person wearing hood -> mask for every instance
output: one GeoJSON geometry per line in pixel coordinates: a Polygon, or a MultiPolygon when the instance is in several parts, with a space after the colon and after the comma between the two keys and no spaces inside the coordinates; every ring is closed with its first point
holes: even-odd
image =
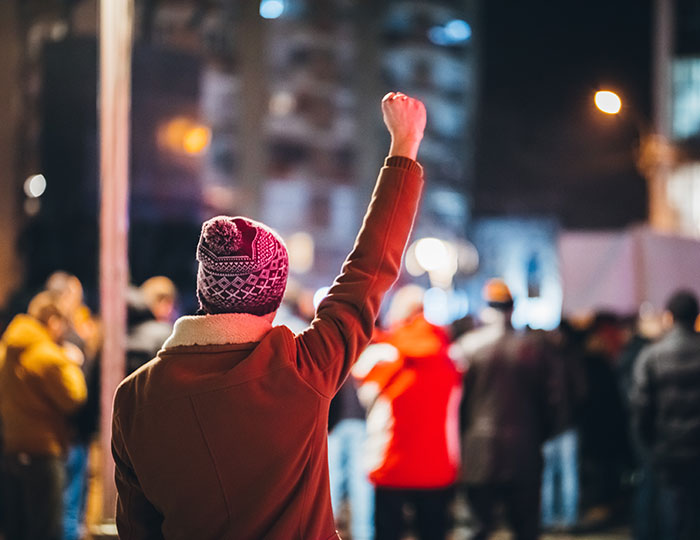
{"type": "Polygon", "coordinates": [[[372,344],[364,351],[352,372],[360,384],[358,392],[360,400],[367,409],[367,466],[370,480],[375,488],[375,540],[397,540],[403,537],[405,527],[404,506],[412,507],[415,513],[415,528],[421,540],[445,538],[449,525],[449,505],[453,497],[453,487],[459,467],[458,410],[461,393],[461,379],[455,366],[448,356],[449,337],[446,331],[428,322],[423,315],[423,289],[416,285],[408,285],[396,291],[387,316],[388,332],[377,332],[372,344]]]}
{"type": "Polygon", "coordinates": [[[28,314],[17,315],[11,322],[0,340],[0,410],[4,443],[3,457],[5,534],[8,539],[57,540],[62,539],[62,495],[65,475],[64,458],[69,442],[69,417],[86,399],[87,389],[80,365],[82,358],[79,349],[64,342],[69,325],[55,297],[49,292],[42,292],[29,303],[28,314]]]}

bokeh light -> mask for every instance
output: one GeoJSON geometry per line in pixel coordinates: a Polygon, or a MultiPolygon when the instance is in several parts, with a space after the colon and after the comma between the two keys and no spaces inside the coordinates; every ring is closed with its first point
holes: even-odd
{"type": "Polygon", "coordinates": [[[406,252],[405,259],[405,266],[408,273],[413,276],[416,277],[423,275],[425,273],[425,269],[421,266],[416,257],[416,244],[414,241],[409,247],[406,252]]]}
{"type": "Polygon", "coordinates": [[[285,241],[288,251],[290,268],[293,272],[301,274],[309,272],[313,266],[314,256],[314,250],[315,244],[312,236],[305,232],[298,232],[289,236],[285,241]]]}
{"type": "Polygon", "coordinates": [[[259,12],[261,16],[266,19],[276,19],[280,17],[284,12],[285,8],[285,3],[281,0],[261,0],[260,5],[259,12]]]}
{"type": "Polygon", "coordinates": [[[415,255],[418,262],[423,269],[427,271],[434,271],[446,266],[450,263],[448,250],[444,242],[436,238],[422,238],[416,242],[415,249],[415,255]]]}
{"type": "Polygon", "coordinates": [[[439,325],[447,325],[450,321],[449,315],[448,296],[447,294],[443,289],[436,287],[426,290],[424,297],[424,316],[426,320],[432,324],[439,325]]]}
{"type": "Polygon", "coordinates": [[[607,114],[617,114],[621,109],[621,100],[618,95],[610,91],[598,91],[595,95],[595,103],[598,109],[607,114]]]}
{"type": "Polygon", "coordinates": [[[177,154],[184,154],[194,156],[202,154],[208,149],[211,141],[211,132],[210,128],[185,117],[176,117],[161,126],[158,132],[158,143],[160,147],[177,154]]]}
{"type": "Polygon", "coordinates": [[[25,194],[30,198],[37,198],[41,196],[45,192],[47,184],[45,177],[41,174],[37,174],[29,177],[25,180],[24,187],[25,194]]]}
{"type": "Polygon", "coordinates": [[[182,143],[185,153],[192,155],[197,155],[203,153],[208,148],[211,137],[211,133],[208,127],[199,125],[190,127],[185,134],[182,143]]]}
{"type": "Polygon", "coordinates": [[[444,27],[446,36],[455,42],[460,42],[468,40],[471,36],[472,32],[470,25],[465,21],[460,19],[456,19],[448,22],[444,27]]]}
{"type": "Polygon", "coordinates": [[[269,108],[271,114],[275,116],[286,116],[293,112],[297,104],[295,96],[291,92],[285,91],[280,91],[273,94],[270,99],[269,108]]]}
{"type": "Polygon", "coordinates": [[[460,19],[454,19],[449,21],[444,26],[433,26],[428,31],[428,37],[430,41],[436,45],[443,46],[452,46],[461,44],[469,40],[472,34],[471,26],[465,21],[460,19]]]}

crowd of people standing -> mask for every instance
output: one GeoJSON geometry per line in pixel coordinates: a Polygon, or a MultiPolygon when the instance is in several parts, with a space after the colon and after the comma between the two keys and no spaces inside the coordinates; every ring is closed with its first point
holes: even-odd
{"type": "MultiPolygon", "coordinates": [[[[82,283],[75,275],[57,270],[49,276],[43,289],[31,298],[25,312],[17,314],[6,324],[0,342],[0,448],[2,455],[0,474],[0,532],[6,540],[79,540],[86,537],[86,516],[90,486],[89,468],[91,449],[96,437],[99,424],[101,324],[84,302],[82,283]]],[[[162,275],[148,279],[139,287],[130,287],[128,294],[128,334],[126,338],[126,376],[155,356],[172,329],[176,292],[172,281],[162,275]]]]}
{"type": "MultiPolygon", "coordinates": [[[[515,330],[510,320],[517,301],[503,279],[489,279],[484,288],[485,312],[445,329],[428,321],[423,311],[423,290],[414,284],[395,291],[388,311],[380,318],[381,299],[396,280],[421,193],[424,172],[415,160],[425,125],[425,109],[419,101],[392,91],[382,101],[382,113],[392,141],[357,240],[333,286],[311,315],[282,309],[290,262],[285,245],[275,230],[248,218],[219,216],[204,222],[196,250],[198,314],[175,319],[176,290],[166,277],[153,278],[129,292],[126,376],[115,395],[112,423],[112,451],[118,497],[115,522],[123,538],[339,538],[338,525],[354,540],[400,540],[410,533],[422,540],[445,539],[455,525],[456,501],[466,502],[468,536],[485,540],[501,524],[511,528],[517,540],[537,539],[542,529],[572,530],[609,524],[621,515],[631,515],[635,538],[696,539],[700,533],[696,508],[700,495],[700,339],[695,329],[699,308],[693,292],[679,291],[670,298],[662,321],[655,326],[602,313],[583,321],[564,321],[557,331],[515,330]]],[[[75,276],[58,271],[5,329],[0,340],[0,422],[2,437],[1,517],[6,540],[83,538],[89,444],[97,426],[100,326],[83,302],[82,286],[75,276]]]]}

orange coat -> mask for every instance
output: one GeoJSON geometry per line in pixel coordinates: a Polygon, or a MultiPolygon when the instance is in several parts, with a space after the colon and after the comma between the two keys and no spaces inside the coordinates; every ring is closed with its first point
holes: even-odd
{"type": "Polygon", "coordinates": [[[329,495],[327,448],[328,411],[330,402],[370,337],[383,295],[398,277],[403,250],[410,234],[423,183],[419,165],[407,158],[389,158],[379,177],[373,199],[355,245],[326,299],[321,303],[311,327],[296,336],[285,326],[272,328],[264,319],[247,314],[228,314],[181,318],[158,356],[124,380],[116,392],[113,422],[113,445],[118,493],[117,524],[122,539],[324,540],[337,537],[329,495]]]}
{"type": "Polygon", "coordinates": [[[461,396],[461,376],[447,354],[449,339],[444,330],[427,322],[422,315],[417,315],[388,332],[377,334],[372,345],[364,352],[352,373],[360,380],[359,397],[368,408],[367,427],[368,438],[366,459],[370,479],[374,485],[387,488],[418,489],[438,489],[451,485],[457,477],[460,456],[458,422],[458,413],[461,396]]]}

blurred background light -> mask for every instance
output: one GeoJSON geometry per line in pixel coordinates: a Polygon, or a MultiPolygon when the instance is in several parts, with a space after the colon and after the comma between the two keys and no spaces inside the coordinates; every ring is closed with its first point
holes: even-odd
{"type": "Polygon", "coordinates": [[[318,308],[318,306],[321,302],[327,295],[329,291],[330,287],[325,286],[320,288],[314,293],[313,297],[313,301],[314,309],[318,308]]]}
{"type": "Polygon", "coordinates": [[[443,241],[436,238],[422,238],[415,243],[415,255],[418,263],[425,271],[434,271],[449,265],[449,253],[447,247],[443,241]]]}
{"type": "Polygon", "coordinates": [[[607,114],[618,114],[621,108],[621,100],[618,95],[610,91],[599,91],[594,95],[595,103],[598,109],[607,114]]]}
{"type": "Polygon", "coordinates": [[[45,177],[41,174],[37,174],[29,177],[25,180],[24,187],[25,194],[30,198],[37,198],[41,196],[45,191],[47,184],[45,177]]]}
{"type": "Polygon", "coordinates": [[[456,19],[448,22],[444,27],[445,35],[454,42],[462,42],[468,40],[471,36],[472,31],[470,25],[465,21],[460,19],[456,19]]]}
{"type": "Polygon", "coordinates": [[[307,273],[312,269],[314,258],[314,241],[312,236],[305,232],[297,232],[286,238],[286,243],[289,255],[289,262],[290,268],[293,272],[301,274],[307,273]]]}
{"type": "Polygon", "coordinates": [[[280,0],[261,0],[259,11],[261,16],[266,19],[277,19],[283,14],[285,9],[285,5],[284,1],[280,0]]]}
{"type": "Polygon", "coordinates": [[[209,127],[185,117],[177,117],[168,121],[159,128],[157,140],[160,147],[174,153],[194,156],[203,154],[209,147],[211,140],[211,131],[209,127]]]}
{"type": "Polygon", "coordinates": [[[425,273],[425,269],[421,266],[417,259],[416,254],[416,241],[409,246],[406,252],[405,259],[405,266],[408,273],[413,276],[416,277],[423,275],[425,273]]]}
{"type": "Polygon", "coordinates": [[[434,287],[427,290],[425,293],[423,302],[424,314],[425,319],[432,324],[439,325],[445,325],[451,322],[449,316],[448,299],[448,295],[442,288],[434,287]]]}
{"type": "Polygon", "coordinates": [[[197,125],[189,128],[184,135],[183,146],[185,153],[192,155],[198,155],[204,152],[208,148],[211,137],[211,130],[205,126],[197,125]]]}
{"type": "Polygon", "coordinates": [[[459,243],[457,248],[458,252],[457,256],[458,258],[458,270],[465,275],[470,275],[477,271],[479,267],[480,257],[477,249],[471,242],[464,240],[459,243]]]}
{"type": "Polygon", "coordinates": [[[291,92],[285,91],[280,91],[273,94],[270,99],[269,108],[271,114],[275,116],[287,116],[293,111],[296,105],[296,98],[291,92]]]}
{"type": "Polygon", "coordinates": [[[471,38],[472,31],[470,26],[466,21],[459,19],[455,19],[448,22],[443,26],[433,26],[428,31],[428,37],[431,42],[440,46],[449,46],[458,45],[467,41],[471,38]]]}
{"type": "Polygon", "coordinates": [[[441,46],[447,46],[451,44],[449,39],[446,34],[444,27],[436,26],[429,29],[428,34],[429,39],[433,44],[441,46]]]}
{"type": "Polygon", "coordinates": [[[460,290],[448,290],[438,287],[432,287],[425,292],[423,300],[423,304],[424,316],[429,323],[441,326],[447,325],[458,319],[462,318],[468,314],[470,305],[466,291],[460,290]]]}
{"type": "Polygon", "coordinates": [[[29,198],[24,201],[24,210],[27,215],[31,217],[36,216],[39,212],[41,208],[41,201],[37,198],[29,198]]]}

